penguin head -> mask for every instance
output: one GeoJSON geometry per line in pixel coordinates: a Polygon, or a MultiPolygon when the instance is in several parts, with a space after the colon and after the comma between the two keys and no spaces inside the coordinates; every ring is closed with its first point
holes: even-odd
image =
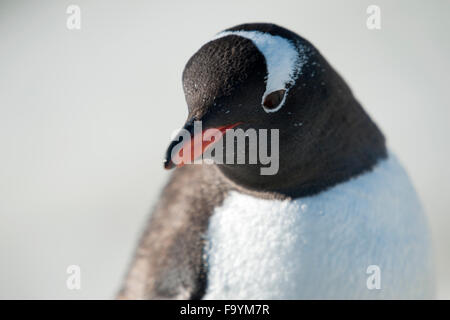
{"type": "MultiPolygon", "coordinates": [[[[351,135],[359,132],[358,127],[369,126],[371,130],[368,138],[373,139],[378,148],[384,149],[384,139],[354,98],[349,88],[311,43],[291,31],[273,24],[256,23],[239,25],[221,32],[211,41],[202,46],[189,60],[183,72],[183,87],[188,108],[188,117],[183,130],[192,133],[192,139],[182,145],[178,152],[187,148],[191,149],[191,159],[202,153],[210,144],[194,143],[194,121],[201,121],[203,133],[209,129],[217,129],[226,140],[225,130],[231,129],[254,130],[258,133],[265,129],[269,135],[276,130],[278,142],[277,150],[271,150],[277,166],[272,174],[260,174],[267,163],[248,163],[248,156],[245,163],[221,163],[216,165],[224,175],[236,184],[253,190],[275,192],[291,195],[311,194],[330,184],[330,179],[339,181],[339,177],[324,177],[322,171],[327,164],[339,158],[352,158],[344,155],[358,140],[365,141],[365,134],[355,140],[351,135]]],[[[170,145],[166,154],[165,167],[170,168],[185,164],[178,162],[175,166],[173,157],[175,145],[181,146],[177,137],[170,145]]],[[[361,166],[358,153],[355,159],[346,161],[348,165],[361,166]]],[[[246,139],[244,149],[236,152],[249,151],[252,147],[246,139]]],[[[363,154],[362,157],[377,158],[380,152],[376,151],[377,155],[363,154]]],[[[227,151],[226,141],[223,145],[224,159],[227,151]]],[[[338,166],[346,165],[339,162],[338,166]]]]}

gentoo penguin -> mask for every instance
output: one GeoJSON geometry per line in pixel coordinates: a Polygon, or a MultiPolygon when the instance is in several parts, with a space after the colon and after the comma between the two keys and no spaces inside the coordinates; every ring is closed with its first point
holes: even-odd
{"type": "MultiPolygon", "coordinates": [[[[261,174],[264,163],[247,163],[181,164],[175,169],[162,193],[141,240],[118,298],[137,299],[359,299],[433,298],[433,268],[427,222],[407,174],[393,154],[386,148],[384,136],[360,105],[345,82],[311,43],[294,33],[274,24],[257,23],[239,25],[221,32],[203,46],[190,58],[183,72],[183,86],[189,113],[184,129],[192,133],[193,121],[201,121],[204,130],[209,128],[255,129],[278,129],[278,167],[275,174],[261,174]]],[[[175,140],[170,144],[165,163],[166,168],[174,168],[173,149],[179,140],[175,140]]]]}

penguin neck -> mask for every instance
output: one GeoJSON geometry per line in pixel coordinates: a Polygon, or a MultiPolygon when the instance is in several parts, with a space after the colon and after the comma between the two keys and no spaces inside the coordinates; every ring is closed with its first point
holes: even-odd
{"type": "Polygon", "coordinates": [[[378,163],[387,157],[385,139],[382,133],[356,100],[352,97],[352,100],[339,110],[331,115],[324,126],[311,134],[316,136],[311,138],[314,142],[310,147],[289,153],[285,165],[284,170],[280,170],[280,180],[285,179],[293,182],[285,185],[277,184],[276,192],[295,198],[316,194],[372,170],[378,163]]]}
{"type": "Polygon", "coordinates": [[[275,175],[260,175],[261,165],[216,165],[224,177],[236,189],[242,192],[265,198],[298,198],[317,194],[333,186],[351,179],[371,170],[380,161],[387,157],[387,153],[384,136],[353,96],[349,93],[346,102],[335,106],[325,118],[305,125],[298,134],[294,134],[288,130],[280,130],[279,169],[275,175]]]}

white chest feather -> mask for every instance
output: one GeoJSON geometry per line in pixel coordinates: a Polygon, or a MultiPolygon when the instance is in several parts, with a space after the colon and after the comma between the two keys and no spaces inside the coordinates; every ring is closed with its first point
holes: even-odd
{"type": "Polygon", "coordinates": [[[391,154],[388,159],[378,164],[374,170],[317,195],[289,201],[277,201],[260,199],[233,192],[216,211],[211,218],[207,236],[208,286],[205,299],[317,299],[338,298],[344,299],[361,298],[427,298],[433,295],[433,281],[428,229],[420,204],[406,174],[395,158],[391,154]],[[380,290],[367,285],[368,278],[375,275],[366,271],[372,265],[379,267],[380,290]]]}

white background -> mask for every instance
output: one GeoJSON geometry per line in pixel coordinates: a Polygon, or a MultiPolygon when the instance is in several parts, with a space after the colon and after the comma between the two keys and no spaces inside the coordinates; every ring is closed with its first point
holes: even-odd
{"type": "Polygon", "coordinates": [[[450,176],[449,163],[450,113],[448,96],[450,80],[449,1],[215,1],[38,1],[0,1],[0,298],[112,298],[119,287],[138,236],[168,174],[162,168],[162,158],[173,130],[182,125],[187,114],[181,84],[181,73],[188,58],[207,40],[220,30],[245,22],[274,22],[293,30],[311,41],[345,78],[362,104],[386,134],[389,145],[405,164],[421,196],[433,230],[437,267],[438,293],[440,298],[450,298],[450,176]],[[82,290],[70,292],[66,287],[66,267],[71,264],[80,265],[82,270],[82,290]],[[66,28],[66,9],[69,4],[80,5],[82,13],[82,30],[70,31],[66,28]],[[382,30],[372,32],[366,28],[366,7],[374,3],[381,7],[382,30]]]}

